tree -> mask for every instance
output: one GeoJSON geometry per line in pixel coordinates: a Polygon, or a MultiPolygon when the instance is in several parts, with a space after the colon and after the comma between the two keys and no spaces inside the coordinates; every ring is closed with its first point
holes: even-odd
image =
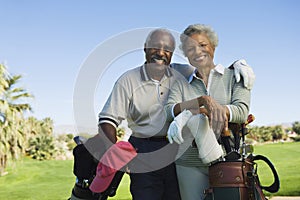
{"type": "Polygon", "coordinates": [[[6,121],[5,111],[7,106],[6,106],[4,101],[2,99],[3,95],[8,84],[5,77],[7,73],[6,68],[3,64],[0,64],[0,120],[1,118],[0,123],[0,177],[3,173],[4,175],[4,169],[6,168],[7,158],[7,153],[8,145],[6,141],[5,140],[4,141],[5,137],[3,130],[3,127],[6,121]]]}
{"type": "Polygon", "coordinates": [[[250,138],[256,141],[261,142],[267,141],[271,139],[272,137],[271,138],[271,133],[269,127],[261,126],[262,127],[255,126],[254,127],[250,127],[249,130],[249,135],[248,133],[247,138],[250,138]]]}
{"type": "Polygon", "coordinates": [[[55,139],[53,135],[52,136],[53,130],[53,120],[50,118],[45,118],[42,120],[38,120],[34,118],[28,118],[27,121],[31,122],[30,124],[30,128],[29,130],[31,134],[24,134],[27,135],[31,135],[28,139],[28,143],[26,146],[26,154],[30,156],[34,159],[42,160],[46,160],[54,158],[59,152],[55,144],[55,139]]]}
{"type": "Polygon", "coordinates": [[[281,125],[277,125],[271,128],[272,133],[272,137],[273,141],[276,140],[278,140],[283,139],[283,138],[285,134],[285,132],[282,126],[281,125]]]}
{"type": "Polygon", "coordinates": [[[6,68],[5,65],[1,64],[0,65],[0,96],[4,93],[5,89],[5,87],[9,86],[8,85],[7,81],[5,77],[7,76],[7,72],[8,73],[6,68]]]}
{"type": "Polygon", "coordinates": [[[30,138],[29,143],[29,148],[26,150],[28,155],[30,155],[33,159],[42,160],[48,160],[54,157],[57,151],[55,147],[54,137],[50,135],[39,135],[33,138],[30,138]]]}
{"type": "Polygon", "coordinates": [[[24,118],[24,112],[32,110],[30,104],[26,102],[28,98],[34,97],[23,88],[17,86],[18,81],[23,77],[21,75],[11,76],[4,65],[0,63],[0,111],[2,118],[0,125],[0,174],[3,173],[6,166],[7,161],[14,159],[18,159],[22,152],[22,148],[24,143],[24,136],[22,130],[20,127],[24,118]]]}
{"type": "Polygon", "coordinates": [[[300,135],[300,122],[298,121],[294,122],[292,125],[292,129],[296,134],[300,135]]]}

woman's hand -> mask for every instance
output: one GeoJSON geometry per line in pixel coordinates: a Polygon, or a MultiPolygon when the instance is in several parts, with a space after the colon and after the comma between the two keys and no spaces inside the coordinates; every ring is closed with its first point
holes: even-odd
{"type": "Polygon", "coordinates": [[[224,130],[226,131],[228,128],[228,124],[229,112],[226,106],[221,105],[214,100],[214,99],[209,96],[202,96],[198,98],[199,108],[200,113],[204,113],[208,116],[209,120],[210,127],[211,127],[216,135],[219,136],[222,132],[224,130]]]}

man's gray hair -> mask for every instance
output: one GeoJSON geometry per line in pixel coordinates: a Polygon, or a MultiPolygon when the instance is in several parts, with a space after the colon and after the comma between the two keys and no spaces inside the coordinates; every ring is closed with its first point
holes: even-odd
{"type": "Polygon", "coordinates": [[[146,47],[150,41],[151,41],[152,37],[153,34],[159,32],[161,32],[169,34],[174,42],[174,47],[175,45],[175,39],[173,35],[168,29],[164,28],[159,28],[152,30],[148,35],[145,42],[146,47]]]}
{"type": "Polygon", "coordinates": [[[179,48],[184,51],[184,47],[187,40],[191,35],[196,34],[200,34],[204,33],[208,38],[212,46],[215,48],[218,46],[218,37],[216,33],[210,26],[202,24],[192,24],[194,25],[189,25],[180,36],[181,46],[180,44],[179,48]]]}

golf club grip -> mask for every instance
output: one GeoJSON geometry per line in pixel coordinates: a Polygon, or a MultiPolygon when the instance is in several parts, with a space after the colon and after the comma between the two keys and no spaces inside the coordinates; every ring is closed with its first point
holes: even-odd
{"type": "Polygon", "coordinates": [[[254,121],[255,119],[254,115],[250,114],[249,114],[245,123],[245,125],[247,125],[254,121]]]}

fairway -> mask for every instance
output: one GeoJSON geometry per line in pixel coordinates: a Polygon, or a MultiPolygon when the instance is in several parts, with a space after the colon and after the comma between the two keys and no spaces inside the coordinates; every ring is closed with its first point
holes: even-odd
{"type": "MultiPolygon", "coordinates": [[[[75,180],[75,178],[72,172],[73,168],[73,160],[61,161],[38,161],[27,158],[24,158],[23,160],[9,167],[7,176],[0,177],[0,199],[7,200],[66,200],[68,199],[75,180]]],[[[254,149],[254,153],[267,156],[275,166],[278,172],[281,183],[281,187],[279,191],[275,196],[300,196],[300,142],[297,143],[278,143],[255,146],[254,149]]],[[[125,174],[115,197],[108,199],[121,200],[130,200],[131,198],[129,191],[129,176],[125,174]]],[[[273,180],[272,175],[266,164],[258,161],[258,168],[261,181],[263,185],[267,185],[271,184],[273,180]]]]}
{"type": "MultiPolygon", "coordinates": [[[[263,155],[269,158],[275,167],[278,173],[280,180],[280,188],[279,192],[274,195],[279,196],[300,196],[300,144],[299,142],[292,143],[277,143],[264,145],[254,146],[254,153],[263,155]]],[[[258,165],[258,170],[260,178],[262,185],[268,186],[273,182],[273,178],[272,173],[267,165],[259,160],[258,165]]]]}

